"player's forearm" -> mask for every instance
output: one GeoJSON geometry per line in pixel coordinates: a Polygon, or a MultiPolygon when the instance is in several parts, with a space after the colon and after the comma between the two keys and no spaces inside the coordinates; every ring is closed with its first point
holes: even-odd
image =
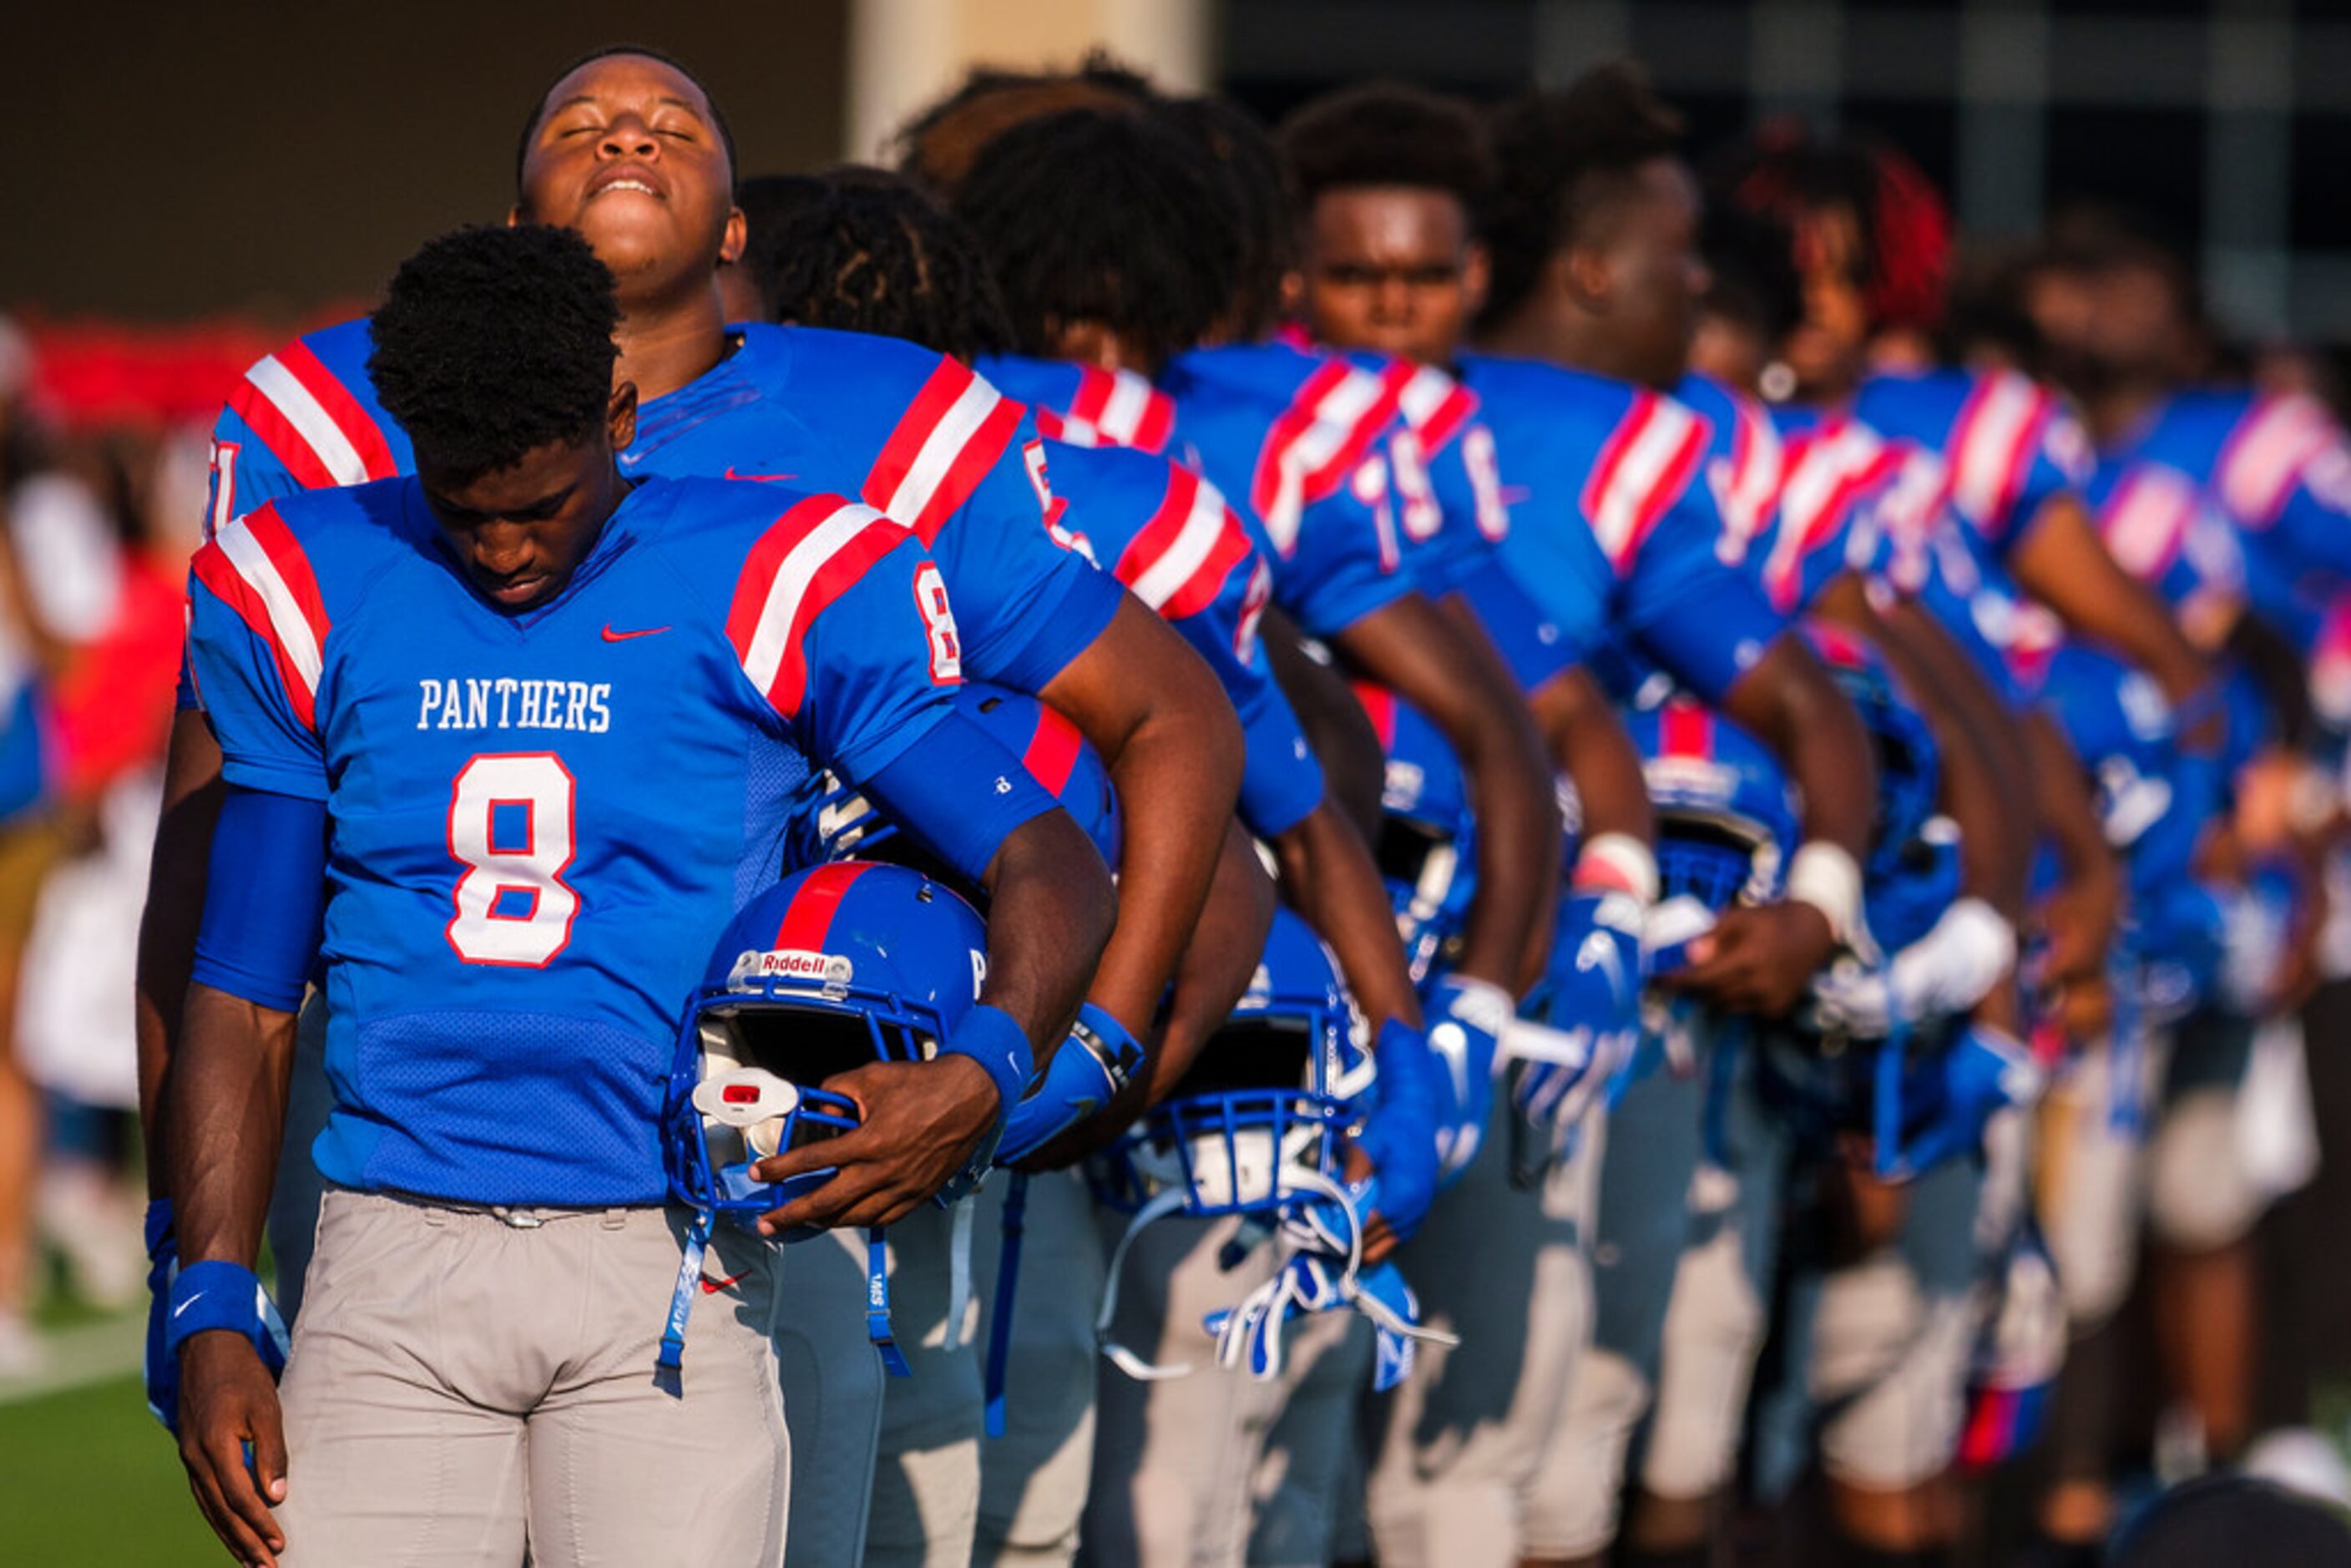
{"type": "MultiPolygon", "coordinates": [[[[1914,646],[1915,631],[1870,613],[1865,605],[1854,628],[1872,639],[1922,712],[1940,754],[1943,786],[1940,806],[1960,830],[1961,887],[2012,922],[2022,917],[2032,852],[2029,816],[2011,808],[1989,744],[1947,686],[1936,663],[1914,646]]],[[[1927,628],[1940,636],[1940,629],[1928,622],[1927,628]]]]}
{"type": "Polygon", "coordinates": [[[1423,1022],[1419,1001],[1411,986],[1403,948],[1378,869],[1351,819],[1328,796],[1320,807],[1273,842],[1284,886],[1301,915],[1334,953],[1352,994],[1374,1030],[1390,1017],[1417,1027],[1423,1022]]]}
{"type": "Polygon", "coordinates": [[[1529,937],[1548,917],[1557,891],[1561,821],[1553,788],[1531,720],[1518,695],[1491,674],[1450,622],[1423,597],[1410,594],[1354,623],[1340,637],[1346,655],[1430,717],[1460,756],[1478,826],[1477,889],[1458,971],[1516,993],[1520,988],[1529,937]]]}
{"type": "Polygon", "coordinates": [[[201,711],[179,712],[172,726],[162,809],[151,860],[151,877],[138,935],[134,970],[135,1029],[141,1117],[150,1197],[162,1197],[167,1170],[162,1138],[162,1091],[184,1009],[204,894],[209,851],[223,794],[218,747],[201,711]]]}
{"type": "Polygon", "coordinates": [[[2029,757],[2034,797],[2035,820],[2054,848],[2069,884],[2086,885],[2112,883],[2119,888],[2119,865],[2097,816],[2087,775],[2071,743],[2046,714],[2035,712],[2024,716],[2021,728],[2029,757]]]}
{"type": "Polygon", "coordinates": [[[1230,704],[1204,662],[1158,618],[1132,600],[1122,605],[1111,629],[1042,695],[1069,716],[1105,758],[1122,810],[1119,919],[1087,996],[1140,1039],[1146,1037],[1169,979],[1199,917],[1239,789],[1243,740],[1230,704]]]}
{"type": "Polygon", "coordinates": [[[280,1143],[295,1042],[296,1017],[194,982],[189,986],[178,1048],[169,1069],[163,1113],[164,1141],[179,1255],[183,1264],[219,1260],[250,1268],[256,1259],[280,1143]]]}
{"type": "Polygon", "coordinates": [[[1367,715],[1338,672],[1304,651],[1298,628],[1277,609],[1268,609],[1261,622],[1260,638],[1275,679],[1295,713],[1328,780],[1330,795],[1364,835],[1375,833],[1381,822],[1384,765],[1380,742],[1367,715]]]}
{"type": "Polygon", "coordinates": [[[2011,560],[2018,580],[2077,633],[2110,647],[2154,678],[2175,704],[2184,702],[2211,678],[2208,663],[2188,641],[2162,601],[2114,560],[2078,497],[2062,493],[2046,503],[2011,560]]]}
{"type": "Polygon", "coordinates": [[[1041,1068],[1069,1032],[1118,916],[1118,895],[1092,842],[1066,813],[1056,809],[1031,819],[1006,838],[987,870],[988,965],[979,1000],[1011,1016],[1034,1047],[1036,1067],[1041,1068]]]}
{"type": "Polygon", "coordinates": [[[1162,1030],[1152,1041],[1148,1066],[1100,1119],[1113,1132],[1171,1092],[1247,989],[1259,962],[1278,898],[1249,834],[1236,822],[1228,829],[1200,922],[1177,967],[1162,1030]]]}
{"type": "Polygon", "coordinates": [[[1722,705],[1725,715],[1755,734],[1776,755],[1801,795],[1804,841],[1836,846],[1859,864],[1866,856],[1875,810],[1876,772],[1869,739],[1858,716],[1796,632],[1784,632],[1729,691],[1722,705]]]}
{"type": "Polygon", "coordinates": [[[1580,806],[1582,836],[1587,841],[1607,834],[1622,834],[1644,843],[1654,843],[1655,829],[1640,755],[1611,705],[1589,673],[1579,668],[1547,682],[1533,696],[1533,714],[1559,769],[1573,784],[1580,806]]]}

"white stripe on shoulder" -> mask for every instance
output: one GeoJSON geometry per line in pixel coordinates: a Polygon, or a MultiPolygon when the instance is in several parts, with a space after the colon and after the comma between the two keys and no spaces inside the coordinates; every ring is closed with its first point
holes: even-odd
{"type": "Polygon", "coordinates": [[[1628,441],[1605,485],[1592,521],[1595,535],[1611,561],[1619,564],[1633,543],[1641,517],[1666,476],[1667,467],[1693,430],[1696,415],[1683,405],[1660,399],[1652,402],[1640,425],[1628,441]]]}
{"type": "Polygon", "coordinates": [[[260,597],[278,643],[315,700],[322,672],[322,653],[312,627],[277,569],[245,519],[240,517],[217,533],[214,539],[239,576],[260,597]]]}
{"type": "Polygon", "coordinates": [[[987,380],[975,375],[936,422],[884,509],[890,516],[909,527],[914,526],[943,485],[969,442],[1003,398],[987,380]]]}
{"type": "Polygon", "coordinates": [[[1332,461],[1354,434],[1361,421],[1378,402],[1383,391],[1380,377],[1352,367],[1345,377],[1316,401],[1310,412],[1310,423],[1290,445],[1301,476],[1315,474],[1332,461]]]}
{"type": "Polygon", "coordinates": [[[2005,494],[2012,470],[2014,455],[2025,426],[2036,410],[2038,400],[2032,383],[2020,376],[2001,373],[1984,389],[1975,411],[1959,434],[1957,448],[1951,455],[1954,497],[1961,511],[1971,519],[1989,524],[2005,494]]]}
{"type": "Polygon", "coordinates": [[[1225,526],[1226,501],[1215,488],[1204,481],[1199,484],[1185,522],[1164,551],[1144,570],[1131,588],[1135,597],[1155,612],[1159,610],[1187,584],[1209,556],[1225,526]]]}
{"type": "Polygon", "coordinates": [[[366,482],[368,476],[366,463],[329,412],[274,354],[266,356],[247,370],[246,378],[290,423],[340,485],[350,486],[366,482]]]}
{"type": "Polygon", "coordinates": [[[846,503],[803,537],[783,558],[769,586],[742,665],[761,692],[769,691],[787,654],[792,629],[814,576],[839,550],[873,521],[885,520],[876,508],[858,503],[846,503]]]}
{"type": "Polygon", "coordinates": [[[1136,372],[1122,369],[1113,371],[1113,387],[1094,424],[1102,435],[1120,444],[1131,444],[1149,407],[1150,383],[1136,372]]]}

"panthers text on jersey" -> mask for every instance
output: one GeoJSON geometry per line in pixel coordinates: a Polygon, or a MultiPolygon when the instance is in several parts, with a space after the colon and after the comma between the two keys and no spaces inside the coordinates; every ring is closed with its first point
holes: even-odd
{"type": "Polygon", "coordinates": [[[785,795],[815,760],[864,779],[919,742],[948,713],[956,642],[929,559],[906,531],[863,504],[768,486],[648,481],[627,497],[559,597],[523,614],[485,601],[452,559],[415,480],[399,479],[285,497],[225,528],[197,556],[190,580],[191,659],[234,786],[325,801],[330,826],[323,955],[334,1113],[314,1152],[332,1182],[479,1203],[591,1205],[660,1202],[664,1190],[655,1121],[680,1010],[731,911],[778,875],[785,795]]]}

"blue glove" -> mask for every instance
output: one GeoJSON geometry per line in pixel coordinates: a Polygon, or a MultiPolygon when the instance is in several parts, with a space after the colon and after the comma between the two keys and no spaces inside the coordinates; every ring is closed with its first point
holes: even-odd
{"type": "Polygon", "coordinates": [[[1441,1102],[1443,1071],[1423,1034],[1393,1018],[1382,1025],[1375,1050],[1378,1075],[1375,1102],[1358,1142],[1377,1171],[1382,1191],[1380,1216],[1400,1239],[1409,1238],[1426,1214],[1435,1196],[1438,1162],[1434,1108],[1441,1102]]]}
{"type": "Polygon", "coordinates": [[[1447,1186],[1465,1171],[1478,1152],[1491,1112],[1496,1056],[1515,1010],[1511,997],[1499,986],[1460,976],[1448,976],[1434,983],[1427,998],[1430,1020],[1426,1040],[1437,1065],[1435,1113],[1440,1181],[1447,1186]]]}
{"type": "Polygon", "coordinates": [[[1574,894],[1562,901],[1550,972],[1550,1028],[1562,1049],[1521,1061],[1513,1087],[1513,1103],[1521,1114],[1555,1129],[1569,1128],[1633,1057],[1640,1038],[1639,998],[1645,976],[1640,904],[1625,894],[1574,894]]]}
{"type": "MultiPolygon", "coordinates": [[[[2045,1085],[2045,1074],[2023,1044],[2001,1030],[1974,1023],[1962,1031],[1918,1077],[1917,1097],[1926,1103],[1888,1106],[1886,1100],[1904,1098],[1881,1079],[1875,1174],[1886,1180],[1908,1180],[1954,1157],[1972,1153],[1980,1145],[1987,1124],[1997,1113],[2036,1103],[2045,1085]],[[1902,1141],[1899,1129],[1917,1121],[1921,1111],[1925,1118],[1913,1137],[1902,1141]]],[[[1885,1047],[1888,1073],[1902,1073],[1899,1048],[1885,1047]]]]}
{"type": "Polygon", "coordinates": [[[994,1158],[999,1166],[1017,1163],[1108,1104],[1143,1067],[1144,1050],[1114,1017],[1090,1003],[1084,1005],[1070,1035],[1008,1113],[994,1158]]]}
{"type": "Polygon", "coordinates": [[[172,1207],[168,1197],[152,1201],[146,1211],[144,1231],[150,1267],[146,1281],[151,1297],[144,1353],[144,1375],[148,1407],[168,1432],[177,1436],[179,1368],[176,1355],[167,1348],[167,1333],[171,1283],[178,1264],[176,1240],[172,1231],[172,1207]]]}

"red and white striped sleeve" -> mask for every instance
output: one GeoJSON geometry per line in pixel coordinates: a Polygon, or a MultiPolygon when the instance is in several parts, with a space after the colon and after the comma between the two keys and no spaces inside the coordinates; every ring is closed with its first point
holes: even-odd
{"type": "Polygon", "coordinates": [[[804,644],[819,616],[859,582],[872,565],[908,540],[907,531],[874,507],[839,497],[820,496],[803,499],[777,519],[755,540],[738,577],[726,623],[726,634],[747,676],[784,719],[795,719],[807,695],[810,671],[804,644]]]}
{"type": "Polygon", "coordinates": [[[232,611],[272,659],[286,709],[304,730],[318,734],[317,708],[329,622],[308,557],[274,507],[266,506],[223,528],[194,555],[191,573],[213,597],[232,611]]]}
{"type": "Polygon", "coordinates": [[[1198,613],[1217,600],[1234,569],[1251,556],[1253,546],[1217,488],[1189,470],[1171,465],[1169,487],[1152,518],[1132,538],[1115,564],[1114,575],[1144,604],[1172,622],[1198,613]]]}
{"type": "Polygon", "coordinates": [[[2222,447],[2215,477],[2222,505],[2239,525],[2261,529],[2273,524],[2295,491],[2308,481],[2314,466],[2344,447],[2344,432],[2320,403],[2306,395],[2294,394],[2262,399],[2240,422],[2222,447]]]}
{"type": "Polygon", "coordinates": [[[1689,486],[1707,445],[1709,431],[1706,420],[1684,404],[1646,390],[1639,391],[1602,448],[1580,497],[1583,515],[1616,575],[1626,575],[1651,531],[1689,486]]]}
{"type": "Polygon", "coordinates": [[[399,467],[383,434],[347,387],[319,361],[308,345],[297,340],[251,366],[229,399],[229,408],[253,430],[280,464],[304,488],[321,488],[359,484],[396,476],[399,467]]]}
{"type": "Polygon", "coordinates": [[[1001,458],[1027,410],[964,365],[944,358],[899,419],[863,482],[860,498],[913,530],[927,547],[1001,458]]]}

